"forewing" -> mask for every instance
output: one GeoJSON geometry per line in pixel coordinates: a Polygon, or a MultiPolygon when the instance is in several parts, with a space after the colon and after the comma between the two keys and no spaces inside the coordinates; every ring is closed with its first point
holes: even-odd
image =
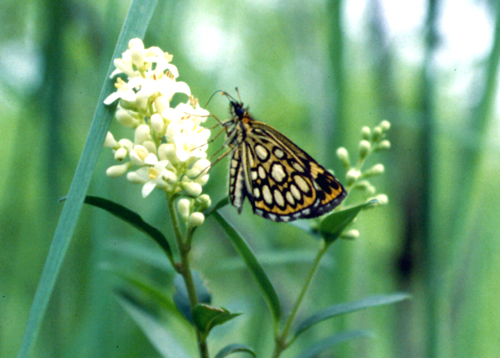
{"type": "Polygon", "coordinates": [[[245,157],[243,162],[249,173],[244,174],[245,169],[242,169],[242,179],[247,182],[244,186],[255,213],[275,221],[290,221],[302,218],[310,218],[319,216],[331,210],[338,205],[346,197],[346,191],[334,176],[319,164],[309,155],[280,133],[271,127],[261,122],[253,121],[249,125],[248,132],[243,145],[239,145],[242,150],[241,157],[245,157]]]}

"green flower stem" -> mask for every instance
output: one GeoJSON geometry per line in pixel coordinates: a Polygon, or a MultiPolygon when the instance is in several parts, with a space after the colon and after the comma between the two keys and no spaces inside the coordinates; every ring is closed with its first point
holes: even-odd
{"type": "MultiPolygon", "coordinates": [[[[190,304],[191,312],[193,312],[194,307],[198,304],[198,300],[194,283],[189,263],[189,259],[190,243],[191,239],[184,241],[175,207],[175,197],[171,197],[167,199],[175,236],[179,251],[181,263],[176,265],[177,272],[183,277],[188,295],[190,304]]],[[[209,356],[206,341],[206,337],[203,336],[195,325],[195,328],[200,356],[202,358],[208,358],[209,356]]],[[[191,231],[189,236],[193,236],[191,231]]]]}
{"type": "Polygon", "coordinates": [[[281,335],[278,335],[275,339],[276,344],[274,352],[272,358],[278,358],[285,349],[292,343],[294,339],[293,338],[290,342],[286,342],[287,338],[289,334],[301,304],[309,288],[313,278],[319,267],[320,262],[323,256],[326,252],[329,246],[322,240],[322,245],[314,261],[304,284],[297,300],[288,318],[283,331],[281,335]]]}

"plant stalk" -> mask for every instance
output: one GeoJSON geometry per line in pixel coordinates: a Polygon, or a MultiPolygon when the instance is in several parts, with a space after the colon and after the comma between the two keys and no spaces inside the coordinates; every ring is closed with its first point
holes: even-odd
{"type": "MultiPolygon", "coordinates": [[[[194,307],[198,304],[198,300],[189,262],[190,240],[185,240],[184,241],[175,207],[175,200],[172,198],[168,198],[168,202],[169,210],[173,226],[175,236],[179,251],[181,263],[176,268],[177,272],[182,276],[186,287],[190,304],[191,312],[193,312],[194,307]]],[[[206,340],[196,326],[194,326],[196,333],[200,358],[209,358],[208,350],[206,340]]]]}
{"type": "Polygon", "coordinates": [[[276,344],[274,352],[272,358],[278,358],[285,349],[292,343],[294,339],[293,338],[290,342],[286,342],[288,336],[292,327],[294,321],[301,305],[305,295],[309,288],[313,278],[317,271],[320,263],[323,256],[326,252],[329,246],[322,240],[322,246],[318,252],[312,265],[304,284],[292,310],[288,318],[283,331],[281,335],[278,335],[275,339],[276,344]]]}

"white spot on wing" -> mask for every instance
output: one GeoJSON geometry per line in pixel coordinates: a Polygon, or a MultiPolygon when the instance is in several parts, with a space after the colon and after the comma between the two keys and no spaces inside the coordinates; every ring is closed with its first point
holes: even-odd
{"type": "Polygon", "coordinates": [[[290,186],[290,190],[293,195],[293,196],[297,201],[301,200],[301,196],[302,196],[300,192],[297,187],[293,184],[290,186]]]}
{"type": "Polygon", "coordinates": [[[266,203],[269,205],[271,205],[273,202],[273,197],[270,190],[269,186],[265,185],[262,188],[262,194],[266,203]]]}
{"type": "Polygon", "coordinates": [[[310,187],[309,186],[302,176],[298,175],[297,174],[294,178],[295,183],[296,183],[302,192],[307,193],[310,191],[310,187]]]}
{"type": "Polygon", "coordinates": [[[259,176],[263,181],[266,177],[266,173],[263,167],[264,166],[259,165],[258,170],[258,174],[259,176]]]}
{"type": "Polygon", "coordinates": [[[273,150],[274,155],[278,158],[281,159],[285,156],[285,153],[280,148],[276,147],[273,150]]]}
{"type": "Polygon", "coordinates": [[[257,187],[253,189],[253,194],[256,199],[259,199],[260,197],[260,192],[259,187],[258,189],[257,187]]]}
{"type": "Polygon", "coordinates": [[[286,176],[283,165],[279,163],[273,163],[271,169],[271,174],[273,178],[277,183],[281,183],[284,179],[286,176]]]}
{"type": "Polygon", "coordinates": [[[281,192],[277,189],[275,189],[274,192],[274,199],[278,206],[283,207],[285,206],[285,203],[284,198],[281,192]]]}
{"type": "Polygon", "coordinates": [[[263,145],[257,144],[255,147],[255,149],[256,153],[260,160],[264,162],[265,161],[267,160],[269,156],[269,152],[268,151],[263,145]]]}

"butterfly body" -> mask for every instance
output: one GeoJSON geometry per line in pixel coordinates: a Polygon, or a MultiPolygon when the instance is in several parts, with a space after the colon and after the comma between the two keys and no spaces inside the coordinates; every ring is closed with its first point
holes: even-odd
{"type": "Polygon", "coordinates": [[[340,204],[346,195],[346,191],[337,179],[310,156],[282,134],[267,124],[254,120],[241,102],[230,99],[232,119],[224,123],[227,135],[226,144],[233,148],[233,155],[230,163],[229,184],[230,201],[241,212],[245,198],[248,198],[255,214],[274,221],[290,222],[297,219],[312,218],[325,214],[340,204]]]}

